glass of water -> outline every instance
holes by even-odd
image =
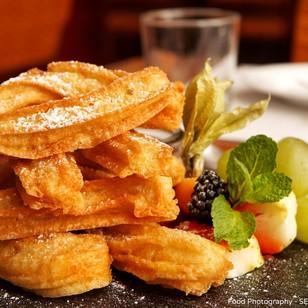
[[[223,79],[232,79],[237,64],[238,46],[240,22],[240,16],[237,12],[208,8],[175,8],[150,11],[141,15],[141,34],[145,64],[158,66],[167,73],[171,80],[179,80],[186,82],[202,70],[206,58],[211,58],[211,64],[215,75]]]

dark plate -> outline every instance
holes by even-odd
[[[106,307],[110,308],[117,307],[173,307],[241,307],[303,307],[308,304],[308,246],[295,241],[290,247],[277,256],[266,258],[266,262],[263,267],[241,277],[226,281],[224,285],[218,288],[213,288],[206,294],[201,297],[186,296],[180,292],[146,284],[130,275],[114,271],[113,280],[110,286],[80,295],[56,299],[45,299],[32,294],[3,281],[0,281],[0,307],[73,307]]]

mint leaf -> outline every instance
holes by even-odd
[[[233,158],[233,162],[232,167],[228,168],[230,160],[230,157],[227,166],[227,176],[228,190],[230,193],[231,198],[235,204],[238,203],[243,195],[249,195],[252,191],[253,190],[252,185],[251,176],[248,169],[246,167],[241,161],[236,158]]]
[[[292,180],[288,177],[282,173],[278,173],[274,172],[274,173],[269,172],[261,174],[254,178],[252,182],[253,188],[251,192],[241,198],[251,203],[264,202],[276,202],[280,200],[284,197],[289,195],[292,190],[291,183],[292,185]]]
[[[227,167],[228,183],[228,187],[232,200],[236,203],[243,200],[243,196],[251,194],[253,189],[253,185],[252,182],[255,177],[263,173],[272,172],[276,166],[277,144],[270,138],[264,135],[258,135],[250,138],[245,142],[241,144],[233,150],[231,151]]]
[[[213,220],[214,232],[214,237],[216,242],[220,242],[222,240],[226,240],[232,249],[241,249],[249,246],[249,239],[250,239],[255,230],[255,219],[254,215],[248,212],[240,212],[232,209],[229,203],[223,195],[219,195],[213,202],[212,206],[211,215]]]

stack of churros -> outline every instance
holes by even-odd
[[[184,85],[180,82],[171,83],[160,69],[151,67],[132,73],[121,71],[108,70],[103,67],[73,61],[50,63],[46,71],[33,69],[3,83],[0,88],[0,278],[45,297],[56,297],[72,295],[107,286],[112,281],[111,266],[131,273],[149,283],[179,289],[189,294],[201,295],[213,286],[222,284],[231,265],[228,259],[228,252],[222,246],[194,234],[161,226],[160,222],[176,220],[179,210],[173,187],[183,179],[185,171],[182,161],[173,155],[172,148],[156,139],[136,132],[134,128],[141,127],[175,130],[181,123],[184,100]]]

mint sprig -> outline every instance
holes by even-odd
[[[274,172],[276,165],[277,144],[270,138],[264,135],[258,135],[250,138],[245,142],[241,144],[231,151],[227,165],[227,183],[231,201],[234,206],[240,203],[247,202],[251,204],[258,203],[276,202],[289,195],[292,189],[291,186],[292,182],[291,179],[282,173]],[[254,215],[248,212],[241,212],[234,210],[224,196],[220,195],[214,201],[212,205],[211,215],[213,220],[214,230],[214,236],[216,241],[226,240],[232,249],[239,249],[247,247],[249,244],[248,240],[253,234],[255,227],[255,219]]]
[[[282,173],[268,172],[269,173],[264,173],[257,176],[253,179],[252,184],[252,191],[248,194],[243,196],[242,199],[250,203],[258,203],[275,202],[280,200],[286,196],[288,196],[291,191],[292,180]]]
[[[281,173],[277,173],[273,172],[276,166],[277,144],[270,138],[264,135],[258,135],[250,138],[231,151],[227,167],[227,176],[228,188],[232,200],[235,205],[244,202],[254,203],[263,202],[276,202],[280,200],[291,192],[291,179]]]
[[[232,249],[241,249],[246,247],[249,245],[249,241],[248,241],[254,232],[256,223],[253,214],[246,212],[241,212],[233,210],[228,202],[223,195],[219,195],[214,201],[212,205],[211,215],[212,217],[214,229],[214,236],[216,241],[219,242],[223,240],[226,240]]]

